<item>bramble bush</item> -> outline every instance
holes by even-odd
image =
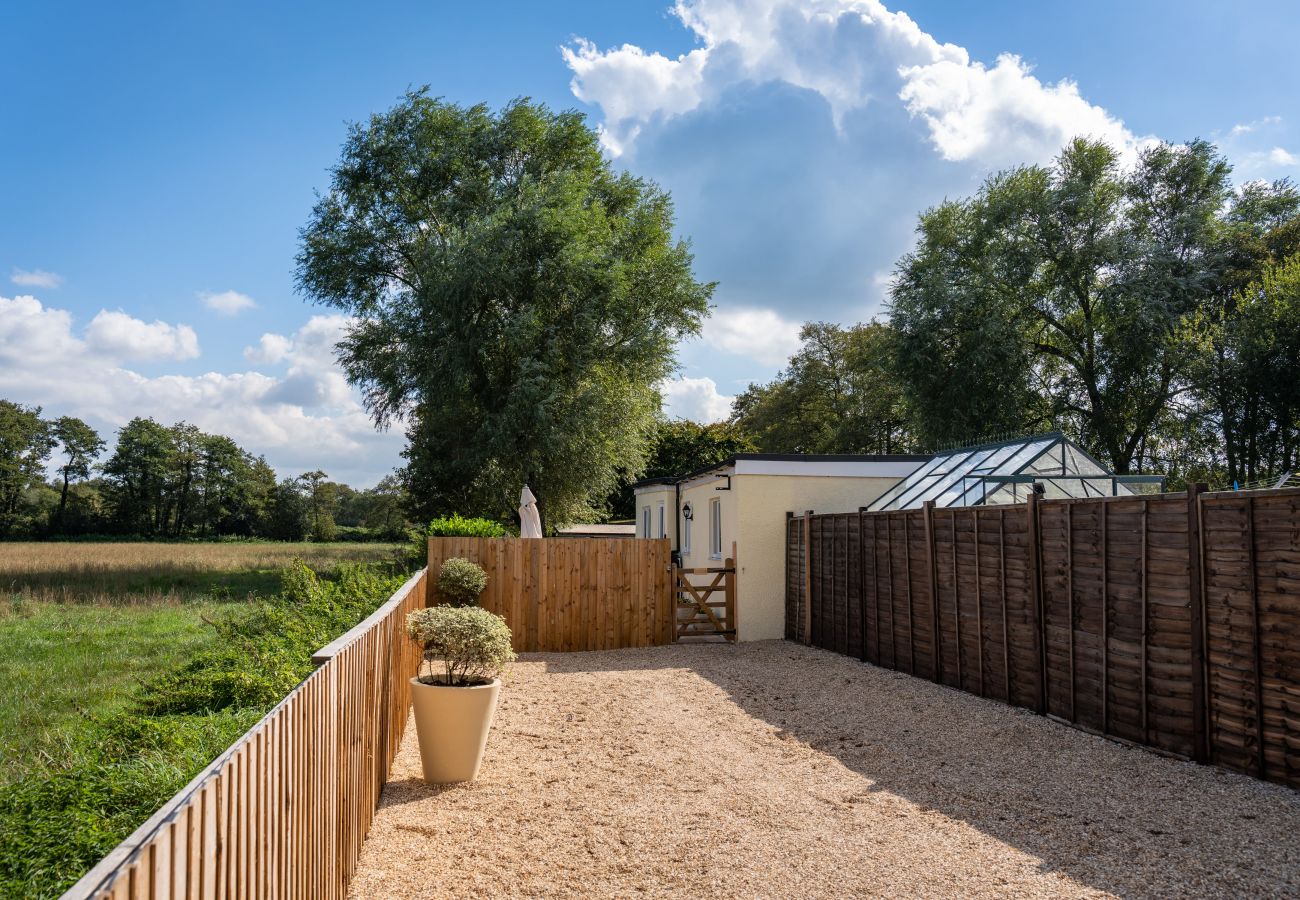
[[[230,613],[211,623],[220,637],[215,649],[201,652],[182,665],[145,680],[130,709],[91,722],[62,756],[26,777],[0,786],[0,897],[57,897],[253,724],[312,671],[311,654],[363,619],[398,588],[404,578],[374,564],[343,566],[333,580],[325,579],[300,563],[287,571],[280,594]]]

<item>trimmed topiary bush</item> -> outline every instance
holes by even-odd
[[[454,557],[446,560],[441,565],[436,582],[436,586],[439,593],[450,606],[468,606],[475,605],[487,584],[487,575],[484,568],[467,559]]]
[[[411,612],[407,618],[407,633],[423,647],[423,661],[428,667],[428,672],[421,671],[420,680],[425,683],[439,683],[451,686],[468,686],[487,683],[498,677],[516,657],[511,646],[511,632],[504,618],[479,607],[457,607],[441,605]]]

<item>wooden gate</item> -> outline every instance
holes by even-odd
[[[677,641],[697,641],[736,640],[736,580],[735,547],[733,542],[733,554],[716,567],[686,568],[679,567],[674,570],[676,597],[675,637]]]

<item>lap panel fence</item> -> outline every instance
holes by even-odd
[[[667,539],[612,540],[597,538],[545,539],[446,537],[429,539],[429,572],[435,581],[442,562],[453,557],[467,558],[484,567],[489,581],[479,603],[485,608],[504,617],[512,629],[515,651],[579,651],[651,646],[672,643],[675,637],[676,598],[670,544]],[[436,587],[431,587],[430,603],[438,603]]]
[[[786,637],[1042,713],[1090,732],[1300,787],[1300,490],[1206,493],[1196,488],[1186,493],[1049,501],[1033,496],[1026,504],[821,515],[790,515],[787,521]]]
[[[343,898],[405,727],[410,700],[410,680],[417,672],[421,651],[404,633],[406,613],[426,605],[426,574],[421,570],[370,617],[312,657],[319,668],[66,893],[66,898],[277,898]]]

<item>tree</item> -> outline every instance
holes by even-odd
[[[55,445],[55,439],[48,423],[41,419],[41,407],[28,407],[6,400],[0,400],[0,535],[7,535],[13,532],[19,521],[23,497],[29,488],[44,483],[44,465]]]
[[[299,480],[306,489],[306,498],[310,516],[310,538],[315,541],[329,541],[335,539],[336,533],[333,512],[336,494],[335,485],[328,481],[328,475],[319,469],[300,475]]]
[[[524,482],[534,488],[545,522],[577,520],[607,496],[624,474],[643,469],[660,400],[655,386],[672,371],[674,345],[681,336],[697,333],[714,285],[695,282],[688,245],[672,240],[672,201],[657,185],[614,170],[582,116],[520,99],[495,114],[482,105],[462,108],[419,92],[350,132],[329,193],[320,199],[302,233],[296,281],[306,296],[351,314],[355,323],[339,346],[340,360],[351,381],[361,387],[377,426],[407,421],[409,443],[403,476],[417,520],[454,510],[512,517]]]
[[[268,500],[267,518],[264,528],[265,535],[273,539],[287,541],[301,541],[306,537],[309,524],[309,506],[299,479],[284,478],[271,491]]]
[[[65,458],[63,464],[59,469],[62,481],[58,509],[54,517],[59,531],[66,531],[66,511],[71,483],[89,478],[94,459],[105,449],[105,443],[98,433],[81,419],[69,416],[63,416],[54,421],[51,429],[53,438],[59,443]]]
[[[749,437],[728,423],[701,424],[683,419],[662,419],[656,423],[653,447],[643,473],[637,477],[629,477],[610,498],[607,504],[613,519],[635,518],[635,497],[632,485],[639,478],[679,477],[706,466],[718,464],[738,453],[753,452],[757,449]]]
[[[924,436],[938,438],[947,415],[954,423],[942,437],[959,439],[977,436],[976,427],[1037,427],[1049,421],[1066,424],[1121,474],[1130,473],[1171,399],[1187,392],[1196,349],[1187,326],[1207,308],[1226,262],[1219,239],[1220,213],[1228,206],[1230,168],[1211,144],[1196,140],[1182,146],[1163,144],[1142,150],[1132,171],[1122,171],[1117,153],[1104,143],[1078,139],[1066,147],[1051,168],[1028,166],[994,176],[969,200],[948,203],[921,216],[919,246],[901,262],[891,297],[891,318],[901,335],[900,373],[914,393]]]
[[[775,380],[765,385],[751,385],[735,399],[731,421],[741,431],[749,435],[763,452],[856,453],[892,454],[910,451],[915,443],[903,387],[893,368],[894,334],[890,326],[875,321],[846,328],[829,323],[809,322],[801,330],[802,346]]]
[[[174,436],[171,430],[149,418],[135,417],[119,431],[115,450],[104,466],[108,505],[116,527],[124,533],[150,535],[166,533],[169,509],[168,492],[175,454]]]

